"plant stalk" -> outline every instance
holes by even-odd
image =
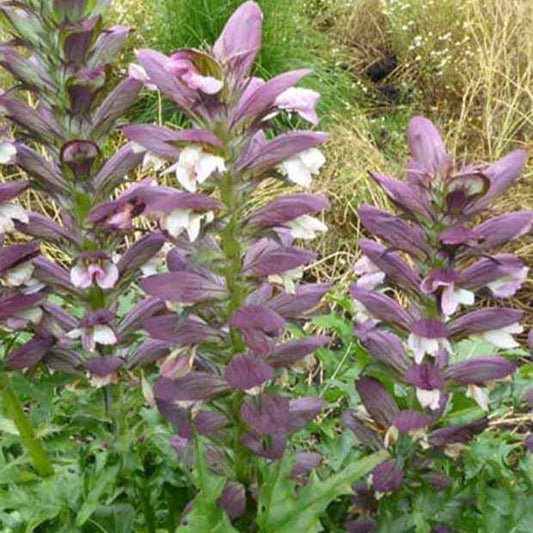
[[[227,173],[221,185],[221,196],[229,217],[227,225],[222,235],[222,247],[227,263],[227,269],[225,275],[227,289],[230,295],[228,306],[228,320],[233,313],[241,307],[244,299],[243,289],[239,277],[241,266],[240,228],[237,211],[239,206],[239,197],[236,184],[232,176]],[[236,354],[244,350],[245,346],[239,333],[232,327],[230,332]]]
[[[4,374],[0,376],[0,390],[2,399],[7,413],[14,423],[26,448],[32,459],[36,469],[42,477],[48,477],[54,474],[53,466],[40,441],[36,436],[30,421],[21,404],[11,386],[9,377]]]

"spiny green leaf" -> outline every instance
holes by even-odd
[[[115,481],[119,471],[120,467],[116,465],[112,467],[109,467],[98,476],[100,476],[92,489],[78,514],[76,522],[77,526],[82,526],[90,517],[95,510],[100,506],[100,499],[102,495]]]
[[[323,527],[320,521],[320,516],[331,502],[342,495],[351,493],[352,484],[367,474],[388,457],[388,453],[383,450],[362,459],[350,465],[338,473],[324,480],[320,480],[314,472],[307,485],[297,493],[295,483],[289,478],[292,467],[290,459],[285,459],[274,467],[270,466],[264,469],[265,480],[261,492],[259,502],[258,523],[261,533],[318,533],[322,531]]]
[[[194,500],[193,509],[186,517],[186,524],[179,527],[176,533],[197,533],[201,532],[218,533],[240,533],[232,525],[227,514],[217,503],[225,484],[225,479],[214,475],[208,470],[205,459],[205,447],[199,438],[195,438],[195,458],[197,477],[197,481],[200,491]]]

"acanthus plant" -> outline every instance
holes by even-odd
[[[130,29],[119,25],[105,30],[101,17],[109,1],[38,1],[2,2],[1,8],[13,40],[0,47],[0,64],[12,74],[19,86],[0,95],[0,110],[11,123],[16,141],[6,137],[1,145],[3,162],[24,172],[30,178],[28,184],[41,194],[52,214],[57,209],[58,216],[24,211],[14,205],[4,203],[0,210],[0,222],[4,229],[14,229],[34,238],[32,242],[2,249],[1,283],[6,289],[15,286],[22,295],[15,305],[3,306],[0,318],[3,328],[33,333],[32,339],[6,354],[6,365],[14,369],[31,369],[43,362],[51,370],[88,378],[93,387],[105,387],[108,408],[111,395],[109,385],[117,382],[122,370],[167,354],[166,345],[148,340],[140,330],[140,319],[166,309],[162,302],[144,297],[138,289],[138,278],[152,268],[166,240],[161,232],[133,226],[133,218],[153,213],[151,207],[175,198],[202,211],[213,204],[212,200],[191,194],[184,198],[178,193],[157,187],[151,180],[131,184],[128,176],[142,161],[144,155],[130,142],[108,156],[113,147],[108,137],[140,94],[142,83],[132,78],[115,83],[112,73],[112,66],[127,38]],[[123,311],[119,305],[124,297],[135,302],[133,308]]]
[[[443,455],[457,458],[466,443],[487,428],[491,386],[494,382],[511,376],[517,365],[512,360],[496,353],[463,359],[457,357],[457,344],[466,339],[475,339],[497,352],[519,347],[513,335],[522,332],[522,311],[504,307],[484,307],[471,311],[481,295],[497,298],[509,298],[517,292],[527,277],[528,269],[520,259],[511,253],[498,253],[498,248],[530,232],[533,222],[533,211],[508,212],[479,224],[479,218],[518,178],[527,160],[524,150],[515,150],[491,165],[472,165],[462,169],[456,169],[435,126],[424,117],[414,117],[407,128],[412,160],[408,166],[406,182],[377,174],[372,176],[383,188],[400,212],[394,214],[366,205],[360,207],[359,214],[365,230],[383,243],[365,238],[359,242],[363,255],[354,268],[358,278],[350,290],[355,301],[356,334],[372,359],[364,374],[355,384],[363,406],[345,414],[345,423],[367,449],[387,448],[392,455],[372,471],[370,485],[358,484],[354,501],[360,515],[349,524],[349,531],[375,531],[378,524],[372,515],[379,508],[373,495],[393,492],[405,486],[442,490],[454,482],[437,466]],[[468,423],[453,422],[452,405],[461,405],[471,413]]]
[[[168,302],[169,313],[148,318],[143,325],[154,340],[174,345],[173,359],[166,362],[152,392],[160,410],[176,428],[173,444],[184,462],[195,462],[196,483],[200,491],[182,527],[195,532],[215,526],[234,531],[228,519],[248,531],[293,531],[292,527],[318,527],[318,516],[328,502],[346,489],[347,481],[362,474],[359,466],[347,472],[344,481],[330,479],[328,487],[309,484],[299,496],[287,470],[292,454],[286,453],[292,433],[301,430],[319,414],[323,402],[317,398],[291,398],[290,389],[283,389],[279,380],[290,367],[329,341],[324,335],[293,340],[285,333],[290,323],[305,325],[305,315],[319,305],[330,285],[318,283],[300,284],[303,270],[316,256],[299,245],[327,229],[315,216],[329,204],[325,198],[304,192],[280,196],[262,207],[248,212],[255,191],[267,177],[308,187],[325,160],[318,148],[326,139],[326,134],[304,130],[279,134],[275,117],[287,110],[316,125],[317,92],[294,87],[309,71],[292,71],[266,81],[252,75],[252,68],[261,43],[262,13],[256,2],[245,2],[230,19],[217,42],[210,50],[180,50],[168,57],[152,50],[138,51],[139,64],[130,66],[130,75],[143,81],[149,90],[159,90],[191,120],[192,128],[180,131],[154,125],[134,125],[123,128],[127,138],[146,150],[144,163],[174,177],[184,196],[204,192],[214,203],[206,214],[178,202],[168,202],[168,211],[160,220],[162,230],[175,246],[168,254],[168,271],[142,279],[141,287],[152,297]],[[318,454],[302,454],[292,473],[302,477],[321,462]],[[273,489],[276,472],[284,481],[283,497]],[[278,497],[295,503],[284,510],[277,507]],[[365,461],[366,471],[379,457]],[[315,498],[312,509],[307,507],[306,498]]]

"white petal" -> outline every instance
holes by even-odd
[[[0,142],[0,164],[10,164],[17,153],[16,147],[12,143],[3,141],[5,142]]]
[[[0,205],[0,218],[6,217],[13,220],[17,220],[23,223],[29,223],[29,218],[27,213],[24,208],[17,204],[9,203],[4,204]]]
[[[275,101],[275,106],[280,109],[284,109],[294,111],[298,113],[304,118],[315,124],[317,123],[316,113],[314,110],[320,98],[320,94],[315,91],[309,89],[292,87],[280,94]]]
[[[85,289],[89,288],[92,284],[92,280],[86,267],[80,263],[78,263],[71,269],[70,274],[70,278],[71,282],[74,286],[78,288]]]
[[[280,113],[281,112],[275,110],[265,116],[264,117],[262,120],[262,122],[266,122],[279,115]]]
[[[165,262],[168,254],[172,247],[171,243],[165,243],[165,245],[150,259],[146,263],[140,267],[141,273],[145,276],[156,274],[158,272],[158,268]]]
[[[139,154],[147,152],[146,148],[140,144],[135,142],[131,142],[130,145],[132,152]]]
[[[140,268],[141,272],[143,276],[148,276],[156,274],[158,272],[158,268],[161,263],[158,259],[152,258],[152,259],[148,261],[143,265]]]
[[[529,267],[523,267],[517,272],[511,275],[503,277],[487,285],[495,297],[511,297],[518,291],[527,278],[529,270]]]
[[[288,180],[294,183],[303,187],[307,188],[311,185],[312,181],[312,176],[310,171],[300,158],[292,158],[287,160],[282,163],[282,167],[287,176]]]
[[[422,338],[412,333],[409,336],[407,341],[408,347],[412,352],[416,363],[419,364],[421,363],[425,354],[424,347],[422,343]]]
[[[104,266],[104,275],[96,276],[97,284],[103,289],[112,289],[115,285],[119,278],[119,271],[117,266],[113,263],[109,262],[108,264]]]
[[[442,351],[446,351],[451,354],[453,353],[453,349],[451,344],[449,340],[447,339],[439,339],[439,352]]]
[[[142,169],[145,170],[150,168],[158,172],[165,164],[165,160],[147,151],[143,159]]]
[[[74,328],[76,329],[71,330],[65,334],[65,338],[66,337],[70,339],[77,339],[81,337],[83,330],[79,328]]]
[[[315,238],[318,234],[326,232],[328,228],[323,222],[316,218],[308,215],[303,215],[287,223],[287,225],[291,231],[291,236],[296,239],[305,239],[307,240]]]
[[[200,160],[202,155],[202,151],[200,147],[194,146],[188,146],[181,151],[179,158],[179,163],[193,170],[196,166]]]
[[[422,345],[425,352],[426,353],[431,356],[436,356],[439,351],[441,347],[440,340],[441,339],[430,339],[422,338]]]
[[[439,408],[440,400],[440,391],[437,389],[431,390],[427,390],[416,388],[416,394],[417,398],[421,406],[425,408],[427,407],[432,410],[436,410]]]
[[[282,273],[268,276],[268,282],[274,285],[279,285],[283,286],[288,294],[294,294],[296,290],[296,286],[295,281],[299,280],[303,277],[304,267],[300,267],[293,269],[289,270]]]
[[[19,287],[22,285],[26,285],[30,282],[34,269],[33,263],[27,262],[16,267],[11,269],[6,273],[4,278],[6,286],[11,287]]]
[[[353,304],[354,308],[356,322],[364,323],[365,322],[373,319],[371,315],[363,304],[359,301],[353,300]]]
[[[196,177],[193,171],[190,167],[177,163],[172,167],[175,171],[176,178],[182,187],[189,192],[196,192]]]
[[[130,64],[128,70],[128,76],[144,83],[147,89],[154,91],[158,90],[157,89],[157,85],[150,83],[150,79],[144,68],[139,65],[135,64]]]
[[[445,315],[450,316],[454,314],[459,306],[459,302],[456,297],[456,292],[454,288],[453,284],[444,287],[442,294],[441,303],[442,311]]]
[[[483,333],[482,336],[485,340],[491,343],[495,346],[502,349],[510,349],[520,347],[519,343],[515,340],[511,334],[507,332],[503,329],[497,330],[491,330]]]
[[[149,78],[147,73],[145,69],[140,65],[131,63],[128,67],[128,76],[138,81],[144,82],[148,82]]]
[[[22,293],[27,294],[33,294],[39,291],[45,287],[45,285],[37,280],[33,278],[30,278],[25,284],[24,288],[22,289]]]
[[[193,242],[198,238],[200,232],[203,215],[197,214],[191,214],[189,218],[189,223],[187,227],[187,231],[190,241]]]
[[[162,226],[168,231],[171,236],[175,238],[180,235],[183,231],[189,227],[190,221],[191,210],[181,209],[176,209],[162,219]]]
[[[503,328],[503,329],[506,333],[515,334],[519,334],[523,332],[524,331],[524,327],[520,324],[519,323],[515,323],[510,325]]]
[[[353,268],[354,273],[358,275],[363,275],[365,274],[381,272],[380,268],[373,263],[369,258],[363,255],[354,265]]]
[[[475,385],[470,384],[467,389],[466,396],[473,399],[479,406],[483,411],[488,411],[489,407],[489,396],[487,390],[484,388],[479,387]]]
[[[0,215],[0,235],[3,234],[11,233],[15,230],[15,226],[13,221],[12,219],[8,217],[4,217]]]
[[[197,170],[197,179],[199,183],[202,183],[208,178],[216,171],[223,173],[226,169],[225,163],[223,158],[210,154],[202,153],[199,160],[196,168]]]
[[[378,272],[372,273],[365,274],[359,278],[356,282],[356,286],[362,288],[369,290],[372,290],[379,285],[382,284],[385,279],[386,275],[384,272]]]
[[[320,150],[316,148],[312,148],[305,151],[298,155],[302,161],[311,172],[313,174],[317,174],[322,166],[326,163],[326,158]]]
[[[471,291],[464,289],[457,289],[455,292],[455,297],[460,304],[465,305],[467,306],[472,305],[475,303],[475,293]]]
[[[112,328],[106,325],[98,325],[93,327],[93,335],[95,344],[112,345],[116,344],[118,339]]]

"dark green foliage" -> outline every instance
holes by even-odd
[[[144,400],[138,388],[132,389],[127,383],[115,388],[116,397],[109,399],[110,410],[106,411],[103,391],[71,385],[68,390],[64,388],[68,381],[64,376],[42,375],[29,378],[21,375],[13,376],[14,388],[27,405],[32,405],[32,421],[39,434],[45,437],[46,446],[54,462],[56,475],[44,481],[33,472],[27,455],[21,455],[19,439],[9,421],[0,414],[0,530],[14,532],[95,533],[105,531],[114,533],[151,532],[159,528],[175,532],[183,507],[192,497],[185,473],[176,462],[174,450],[168,444],[170,429],[162,424],[155,408],[143,407]]]

